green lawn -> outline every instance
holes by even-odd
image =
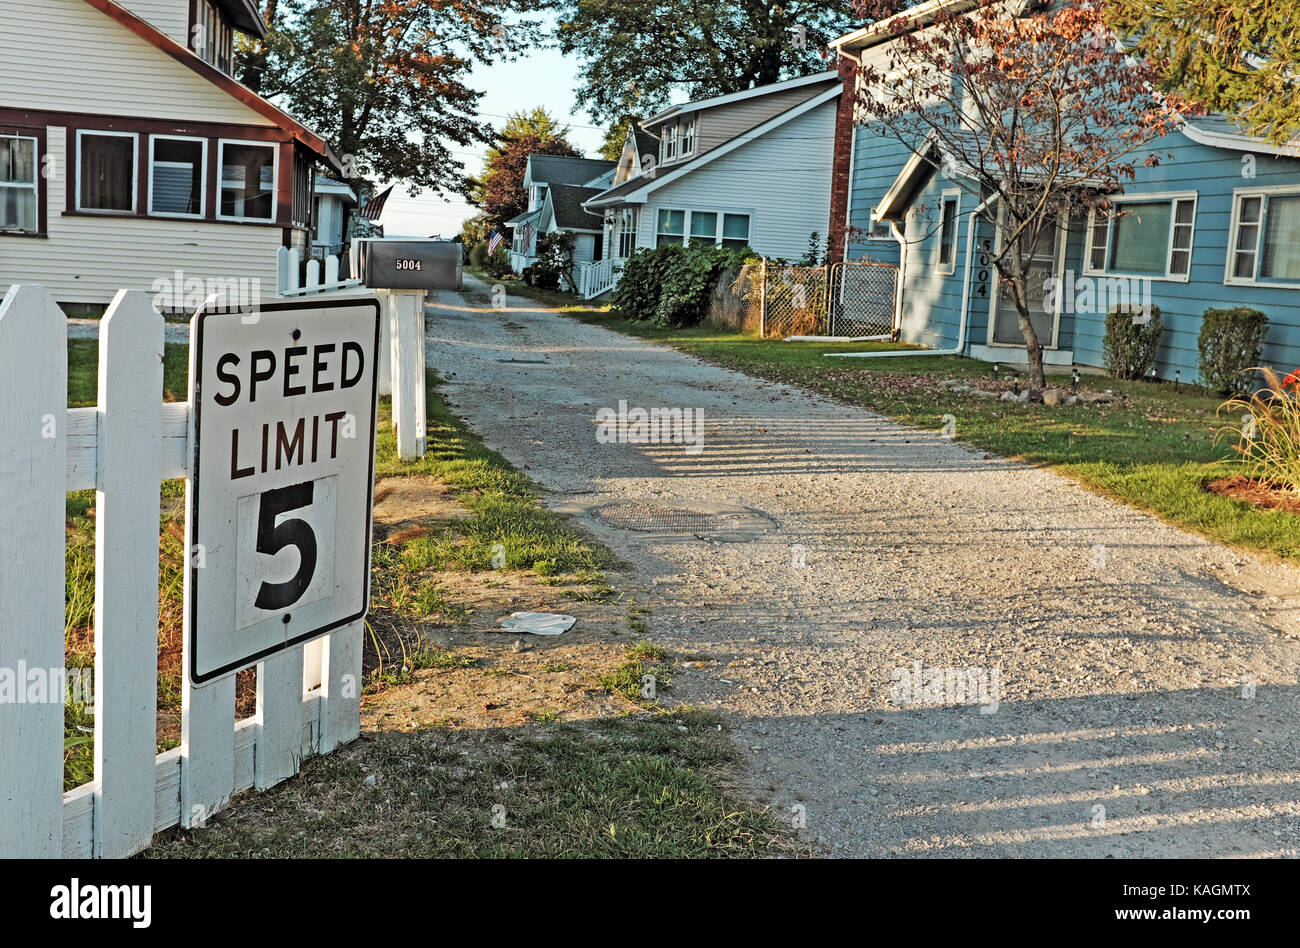
[[[1205,483],[1218,477],[1242,473],[1242,466],[1231,458],[1231,442],[1213,443],[1215,429],[1229,420],[1215,417],[1222,400],[1185,384],[1116,381],[1102,376],[1082,375],[1080,388],[1093,391],[1111,390],[1128,398],[1098,407],[1010,403],[943,389],[938,383],[949,378],[992,386],[995,372],[989,363],[958,357],[924,356],[870,360],[825,358],[824,353],[900,348],[880,343],[792,343],[710,328],[666,329],[622,318],[607,306],[592,306],[570,294],[538,292],[512,282],[509,291],[560,307],[566,316],[635,336],[661,342],[713,363],[768,380],[801,386],[923,429],[939,431],[945,414],[956,418],[956,438],[994,454],[1052,468],[1099,492],[1154,513],[1171,522],[1214,539],[1290,559],[1300,558],[1300,517],[1217,496],[1203,489]],[[1048,373],[1049,384],[1069,389],[1071,375]]]

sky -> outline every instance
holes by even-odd
[[[485,93],[479,103],[481,117],[499,130],[510,113],[541,106],[570,127],[569,141],[587,157],[594,157],[604,139],[604,129],[595,127],[593,120],[585,111],[571,112],[575,105],[574,89],[577,85],[577,60],[563,56],[557,48],[539,48],[513,61],[490,64],[476,64],[468,85]],[[413,198],[400,183],[387,202],[380,220],[387,236],[440,237],[451,238],[460,232],[462,221],[478,212],[457,194],[439,197],[427,192]],[[453,153],[464,162],[467,173],[476,177],[482,170],[488,145],[457,147]]]

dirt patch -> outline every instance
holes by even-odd
[[[1264,484],[1259,481],[1243,476],[1236,476],[1217,479],[1206,484],[1205,489],[1211,493],[1252,504],[1265,509],[1276,510],[1292,514],[1300,514],[1300,494],[1287,489]]]
[[[454,500],[452,493],[433,477],[412,475],[408,476],[382,478],[376,482],[373,518],[376,524],[395,526],[417,520],[428,519],[466,519],[469,515],[468,511]]]

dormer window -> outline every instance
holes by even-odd
[[[693,154],[695,149],[696,129],[696,120],[694,117],[681,124],[680,155],[685,157]]]
[[[190,30],[189,44],[192,50],[206,62],[225,73],[230,74],[233,69],[233,29],[212,0],[194,0]]]
[[[678,127],[674,124],[665,129],[663,140],[664,158],[665,162],[674,160],[677,156],[678,142]]]

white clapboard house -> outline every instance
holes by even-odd
[[[106,304],[121,287],[161,291],[181,279],[188,287],[276,286],[276,250],[287,245],[307,255],[312,240],[313,180],[317,167],[343,172],[327,141],[231,77],[235,33],[261,37],[265,30],[253,0],[0,0],[0,294],[14,282],[40,282],[63,304]],[[178,308],[186,306],[176,285]]]
[[[842,85],[836,72],[827,72],[673,106],[646,120],[628,136],[610,187],[583,202],[586,210],[603,218],[605,247],[601,258],[578,269],[579,290],[587,299],[608,292],[617,282],[621,265],[635,250],[673,243],[752,249],[770,257],[794,258],[805,254],[811,234],[828,232],[836,116]]]
[[[526,210],[505,223],[512,233],[511,267],[517,274],[535,260],[537,236],[548,232],[567,231],[575,234],[574,260],[578,265],[598,258],[601,224],[600,215],[592,217],[582,210],[582,201],[606,189],[612,181],[616,163],[599,159],[533,154],[527,159],[523,185],[528,198]]]

